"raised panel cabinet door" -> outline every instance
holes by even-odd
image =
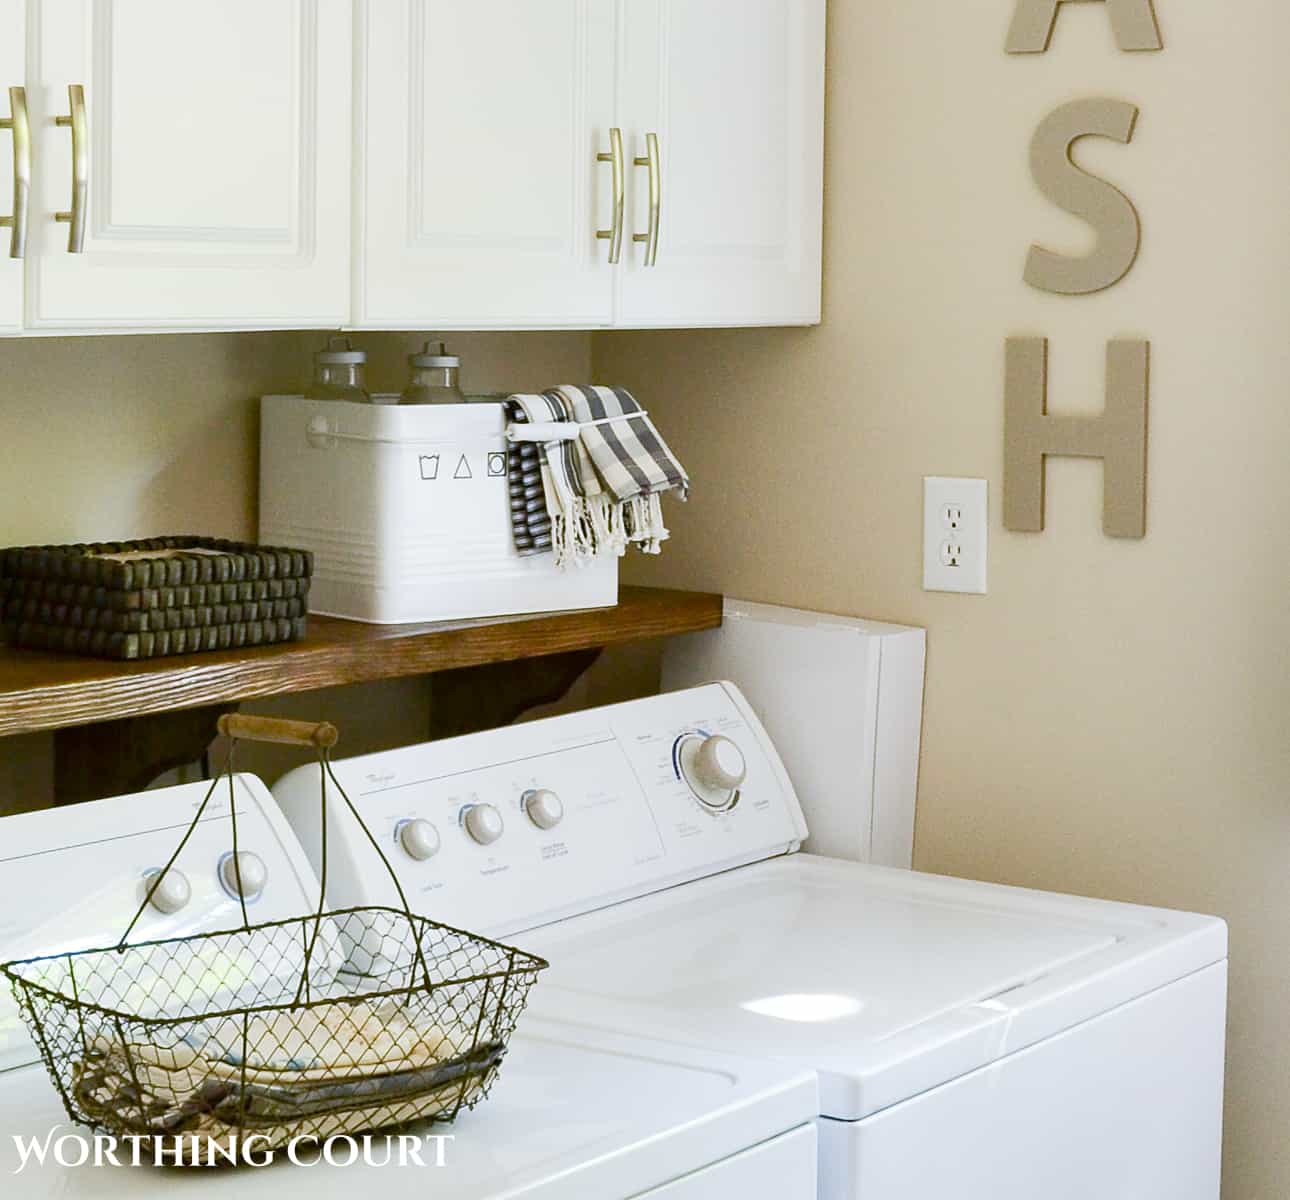
[[[24,270],[22,221],[30,218],[29,190],[22,184],[30,162],[22,111],[25,95],[25,0],[0,0],[0,122],[8,122],[7,127],[0,128],[0,220],[8,222],[0,227],[0,334],[19,332],[21,328]],[[16,233],[12,223],[16,218],[19,223]]]
[[[622,119],[630,168],[628,241],[619,280],[616,323],[627,327],[812,324],[820,319],[825,0],[622,0]],[[651,225],[651,172],[657,173],[657,253],[654,265],[646,265]],[[652,167],[649,134],[655,134],[656,165]]]
[[[176,3],[172,0],[40,0],[30,6],[31,97],[37,160],[34,230],[26,296],[27,324],[38,329],[339,327],[348,317],[352,69],[350,0],[220,0],[216,3]],[[72,253],[69,240],[83,238],[82,252]]]
[[[596,156],[609,152],[613,116],[615,0],[359,0],[360,62],[358,117],[360,220],[355,285],[356,324],[383,328],[594,327],[611,321],[614,269],[607,263],[609,243],[595,234],[611,225],[614,169]]]

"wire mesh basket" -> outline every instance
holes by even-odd
[[[242,887],[231,749],[228,766],[234,868],[243,922],[239,928],[163,940],[129,942],[130,934],[198,824],[222,777],[215,780],[167,865],[151,879],[143,902],[116,946],[13,961],[1,967],[70,1119],[111,1135],[147,1139],[163,1162],[236,1161],[252,1139],[258,1153],[304,1139],[318,1141],[430,1120],[449,1121],[487,1096],[543,959],[411,913],[396,874],[331,769],[328,752],[336,739],[335,727],[234,716],[221,719],[221,730],[236,738],[302,742],[316,747],[322,768],[322,874],[318,911],[293,919],[250,924]],[[328,782],[337,789],[393,880],[403,908],[369,907],[326,909],[326,817]]]

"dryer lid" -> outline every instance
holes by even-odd
[[[1022,1049],[1226,956],[1226,928],[1216,919],[910,873],[798,855],[748,867],[526,934],[524,943],[554,964],[533,998],[534,1007],[586,1022],[747,1053],[771,1053],[818,1069],[824,1115],[856,1120]]]

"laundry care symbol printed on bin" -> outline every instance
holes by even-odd
[[[441,454],[419,455],[419,466],[420,478],[424,481],[437,481],[440,476]],[[507,476],[507,460],[505,452],[488,452],[486,459],[486,474],[488,478],[501,478]],[[463,453],[459,456],[451,476],[452,480],[468,480],[476,478],[467,454]]]

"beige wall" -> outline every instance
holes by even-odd
[[[256,531],[258,428],[255,398],[264,393],[301,390],[311,371],[311,354],[325,339],[317,333],[0,340],[0,545],[108,539],[186,532],[253,538]],[[448,344],[463,357],[462,384],[474,393],[527,389],[587,376],[591,341],[587,334],[453,334]],[[349,753],[422,739],[428,726],[429,696],[425,683],[414,679],[261,702],[256,711],[325,716],[343,723]],[[0,741],[0,812],[47,803],[51,786],[50,738],[35,736]],[[406,355],[421,344],[417,334],[355,335],[355,342],[369,351],[369,381],[374,390],[398,391],[405,381]],[[247,756],[243,765],[272,779],[294,760],[269,750]]]
[[[836,0],[830,5],[825,325],[810,331],[620,334],[595,339],[597,378],[637,389],[696,479],[691,504],[671,507],[675,540],[661,560],[632,567],[638,581],[716,588],[737,596],[925,624],[930,636],[916,862],[923,869],[1221,913],[1231,922],[1232,970],[1226,1200],[1277,1200],[1290,1194],[1290,954],[1290,602],[1287,598],[1290,424],[1290,221],[1290,94],[1284,72],[1290,10],[1276,2],[1157,5],[1168,49],[1161,55],[1116,54],[1103,4],[1064,5],[1052,52],[1023,61],[1001,53],[1012,0],[933,5]],[[1152,341],[1149,533],[1144,542],[1111,542],[1099,532],[1101,466],[1064,460],[1049,467],[1047,533],[1009,535],[1000,524],[1003,340],[1016,332],[1053,338],[1053,409],[1100,410],[1104,339],[1142,334]],[[1096,298],[1044,298],[1020,282],[1028,242],[1080,251],[1088,231],[1041,199],[1027,173],[1027,144],[1037,122],[1058,103],[1088,94],[1124,97],[1143,109],[1132,146],[1085,142],[1078,154],[1126,189],[1143,215],[1142,257],[1124,284]],[[990,595],[979,599],[920,591],[921,476],[988,476],[991,486]]]

